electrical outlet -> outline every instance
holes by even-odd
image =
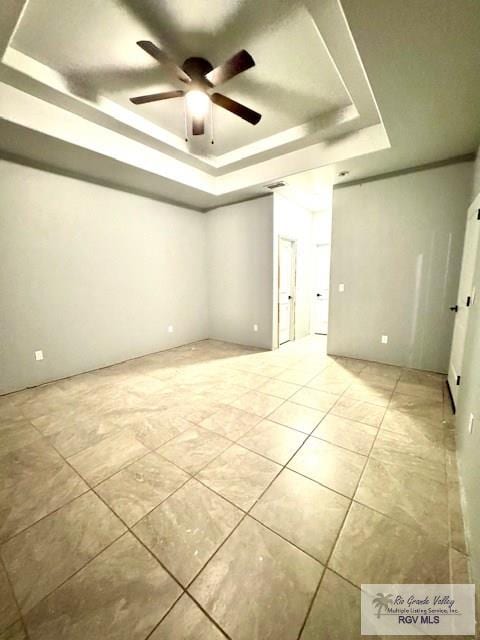
[[[42,350],[38,350],[34,352],[35,360],[38,361],[42,361],[44,358],[43,352]]]
[[[472,412],[470,415],[468,428],[469,434],[472,434],[473,430],[474,422],[474,415]]]
[[[344,283],[340,283],[338,286],[338,291],[340,292],[344,292],[345,288],[345,287]]]
[[[258,332],[258,324],[254,324],[253,326],[253,330],[254,332]]]
[[[169,333],[173,333],[174,329],[172,325],[169,325],[167,328],[167,332]]]
[[[381,338],[381,343],[383,344],[387,344],[388,342],[388,335],[382,335]]]

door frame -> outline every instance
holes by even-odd
[[[277,348],[281,347],[280,340],[280,301],[279,297],[280,287],[280,271],[281,249],[281,242],[283,241],[292,243],[292,257],[293,267],[292,271],[293,295],[290,318],[290,336],[288,342],[294,341],[296,335],[295,328],[296,306],[296,291],[297,269],[297,246],[298,240],[291,237],[279,235],[278,237],[277,252],[278,257],[277,260]]]
[[[461,383],[463,363],[465,356],[466,341],[471,307],[474,302],[474,283],[473,279],[476,260],[480,249],[480,195],[478,195],[468,207],[462,255],[462,261],[456,301],[456,308],[455,317],[452,334],[452,339],[446,384],[448,390],[453,412],[455,415],[458,396],[458,388]],[[459,308],[465,311],[467,315],[464,319],[465,325],[465,330],[461,347],[461,357],[459,363],[455,363],[459,368],[458,372],[454,365],[453,361],[455,342],[455,334],[457,327],[458,316],[457,315]],[[466,252],[473,251],[472,274],[466,274],[467,259],[470,257]],[[467,291],[464,290],[465,286],[464,280],[466,275],[471,275],[472,280],[467,283],[468,287]],[[470,245],[468,239],[468,234],[472,232],[472,228],[474,235],[474,244]],[[452,369],[457,378],[453,381],[452,373]]]
[[[328,270],[328,285],[327,289],[328,294],[327,305],[327,329],[326,333],[321,333],[314,330],[315,320],[315,306],[316,298],[312,298],[310,318],[310,334],[326,336],[328,335],[330,303],[330,291],[331,269],[332,252],[331,251],[331,241],[317,241],[312,244],[312,251],[313,255],[312,266],[312,273],[316,272],[314,262],[316,258],[316,251],[321,247],[328,247],[329,251]],[[319,289],[314,282],[312,277],[312,296],[315,296]]]

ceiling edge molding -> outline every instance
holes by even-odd
[[[166,204],[184,209],[188,209],[200,213],[208,212],[208,208],[195,207],[185,204],[180,201],[176,201],[144,190],[102,179],[98,179],[86,174],[80,172],[63,169],[54,165],[5,151],[0,148],[0,161],[4,161],[73,179],[93,184],[114,190],[120,191]]]
[[[397,170],[363,178],[346,182],[338,183],[333,185],[334,190],[360,185],[371,182],[400,176],[456,164],[467,162],[474,162],[476,157],[475,151],[461,155],[452,157],[445,159],[424,164]]]

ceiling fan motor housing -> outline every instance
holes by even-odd
[[[192,79],[193,83],[204,86],[206,85],[211,86],[211,85],[205,77],[206,74],[213,70],[212,64],[207,60],[201,57],[189,57],[183,62],[182,68]]]

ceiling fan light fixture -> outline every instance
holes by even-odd
[[[192,117],[204,117],[207,113],[209,108],[210,100],[208,95],[203,91],[195,89],[187,92],[185,98],[188,110]]]

